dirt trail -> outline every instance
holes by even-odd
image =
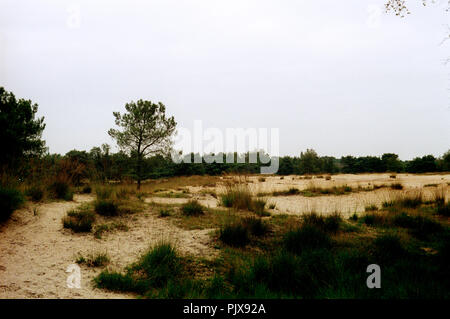
[[[66,268],[73,263],[79,253],[84,256],[96,252],[107,252],[111,260],[110,268],[121,270],[125,266],[134,261],[153,243],[162,239],[167,239],[176,242],[182,253],[211,257],[216,254],[215,250],[208,246],[209,238],[209,230],[186,231],[178,228],[166,220],[158,218],[156,214],[148,211],[128,216],[126,221],[130,230],[126,232],[116,232],[105,234],[102,239],[95,239],[92,233],[86,234],[75,234],[68,230],[62,228],[61,220],[67,211],[76,207],[81,203],[91,201],[93,197],[85,195],[76,195],[73,202],[57,202],[38,205],[38,214],[34,215],[31,207],[22,209],[15,212],[10,220],[0,228],[0,298],[134,298],[132,294],[115,293],[93,288],[91,279],[102,270],[81,265],[81,289],[68,288],[66,282],[68,275]]]

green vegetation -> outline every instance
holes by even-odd
[[[95,214],[89,210],[83,209],[78,210],[70,210],[62,220],[64,229],[65,228],[71,229],[75,232],[89,232],[92,230],[93,224],[95,221]]]
[[[18,190],[10,187],[6,187],[0,186],[0,222],[6,221],[10,217],[13,212],[21,206],[24,201],[23,194]]]
[[[190,200],[190,201],[182,205],[181,209],[183,214],[187,216],[194,216],[203,215],[204,213],[204,207],[196,200]]]
[[[83,264],[89,267],[103,267],[109,264],[110,260],[109,256],[105,253],[97,253],[95,254],[91,254],[86,257],[81,256],[81,255],[76,259],[76,263],[79,264]]]

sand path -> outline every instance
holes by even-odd
[[[107,252],[111,260],[110,268],[121,270],[125,266],[134,261],[152,244],[162,239],[168,239],[176,243],[182,253],[206,257],[214,256],[218,253],[209,246],[209,229],[189,231],[178,228],[168,221],[157,217],[157,212],[148,211],[127,216],[125,221],[129,228],[129,232],[117,231],[103,235],[102,239],[95,239],[92,233],[86,234],[75,234],[68,230],[63,229],[61,221],[67,210],[75,208],[81,203],[93,200],[93,196],[83,195],[75,195],[73,202],[56,202],[37,205],[39,214],[34,215],[32,207],[24,208],[15,212],[10,220],[0,227],[0,298],[134,298],[133,294],[114,293],[94,288],[91,279],[99,273],[101,269],[81,266],[81,289],[68,288],[66,281],[69,274],[65,272],[67,267],[75,262],[77,254],[87,255],[96,252]]]

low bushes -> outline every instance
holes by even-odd
[[[18,190],[13,188],[0,186],[0,222],[6,221],[10,217],[13,212],[21,206],[24,201],[23,194]]]
[[[340,214],[336,213],[326,216],[321,216],[314,212],[307,214],[303,215],[303,225],[310,225],[316,227],[325,232],[335,233],[339,230],[342,219]]]
[[[25,194],[26,195],[30,197],[33,202],[38,202],[42,200],[44,196],[44,189],[41,187],[37,185],[34,185],[26,189]]]
[[[249,236],[249,232],[247,227],[241,223],[237,222],[233,223],[229,223],[221,227],[220,231],[219,238],[222,242],[230,246],[237,247],[242,247],[248,244],[250,240]]]
[[[99,253],[95,254],[91,254],[86,257],[80,256],[77,258],[76,263],[79,264],[84,264],[89,267],[103,267],[109,264],[110,260],[109,256],[105,253]]]

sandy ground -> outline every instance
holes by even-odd
[[[103,235],[102,239],[95,239],[92,233],[88,234],[75,234],[68,230],[63,229],[61,221],[67,210],[74,208],[81,203],[93,200],[92,196],[76,195],[73,202],[57,202],[38,205],[38,213],[36,217],[30,207],[16,211],[8,222],[0,228],[0,298],[133,298],[132,294],[119,294],[93,288],[91,280],[102,270],[81,266],[81,289],[68,288],[66,282],[68,275],[66,271],[67,267],[74,263],[78,254],[85,256],[91,253],[100,252],[107,252],[111,259],[111,263],[108,267],[119,270],[137,259],[151,244],[163,239],[168,239],[176,243],[182,253],[207,257],[214,256],[217,252],[212,248],[208,246],[210,229],[190,231],[179,229],[168,221],[157,217],[156,213],[145,212],[132,215],[127,222],[130,231],[124,232],[117,231]]]
[[[146,211],[124,217],[130,231],[116,231],[104,234],[102,239],[97,239],[91,234],[75,234],[63,228],[61,220],[67,211],[76,207],[82,203],[92,201],[95,197],[86,195],[75,195],[73,202],[55,202],[29,206],[15,212],[10,220],[0,227],[0,298],[134,298],[131,294],[113,293],[93,288],[92,279],[102,270],[81,266],[81,289],[68,288],[66,282],[68,275],[65,271],[69,265],[73,264],[79,254],[86,256],[92,253],[106,252],[112,260],[109,268],[120,270],[136,260],[149,246],[162,239],[167,239],[175,243],[182,254],[212,258],[219,253],[211,246],[210,229],[196,230],[182,230],[169,221],[158,217],[157,208],[153,212],[150,207]],[[269,193],[275,190],[286,190],[292,187],[303,189],[313,186],[329,187],[344,185],[365,187],[376,184],[388,184],[400,181],[406,189],[398,192],[386,187],[367,192],[353,192],[347,195],[333,196],[327,195],[314,197],[294,196],[267,196],[268,203],[274,203],[277,207],[270,211],[274,214],[300,214],[314,210],[319,213],[329,213],[337,211],[344,215],[364,211],[365,206],[374,204],[380,206],[382,202],[401,192],[412,192],[421,189],[424,195],[432,197],[436,187],[423,187],[427,184],[438,184],[445,189],[448,199],[450,175],[422,175],[400,174],[394,179],[385,174],[345,175],[333,175],[330,182],[322,178],[304,179],[298,176],[287,176],[282,179],[278,176],[265,177],[264,181],[258,176],[246,177],[246,181],[254,194],[261,192]],[[190,196],[197,199],[207,207],[218,207],[218,200],[208,193],[213,191],[218,194],[224,190],[224,183],[236,177],[222,177],[215,187],[188,187]],[[163,204],[181,204],[187,202],[190,198],[166,198],[153,196],[145,199],[148,203],[153,202]],[[33,207],[37,207],[38,214],[34,214]]]

